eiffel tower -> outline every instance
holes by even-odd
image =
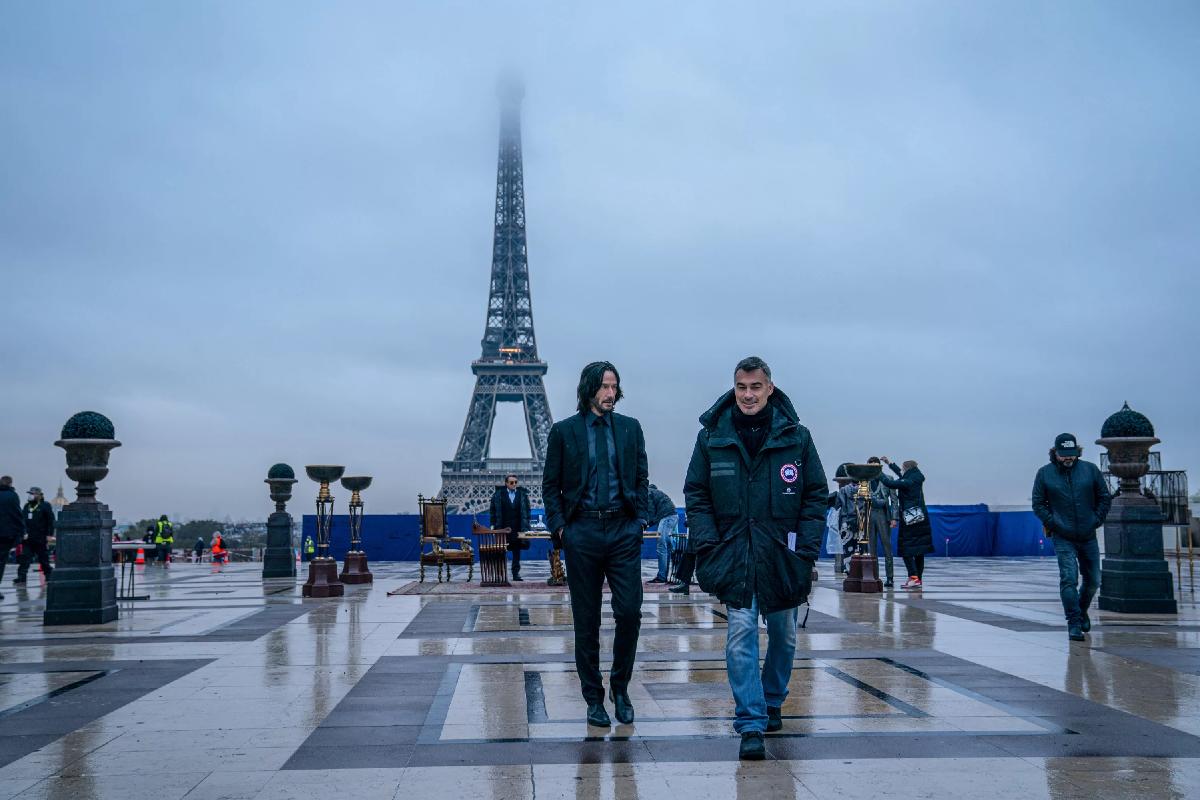
[[[495,220],[490,288],[481,357],[470,365],[476,382],[455,459],[442,462],[442,496],[446,498],[449,513],[472,514],[487,510],[491,495],[507,474],[515,474],[530,493],[531,506],[541,508],[541,483],[549,433],[553,422],[543,382],[548,365],[539,359],[534,332],[527,257],[520,120],[523,87],[511,80],[500,85],[501,108]],[[523,403],[531,459],[490,459],[491,432],[499,402]]]

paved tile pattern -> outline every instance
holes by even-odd
[[[1097,626],[1085,644],[1068,643],[1056,597],[1057,570],[1049,559],[933,561],[922,593],[863,596],[842,593],[825,567],[801,636],[781,733],[769,736],[767,762],[738,764],[724,660],[725,610],[706,595],[647,594],[639,659],[630,693],[639,715],[635,724],[604,730],[586,727],[573,666],[571,614],[565,593],[386,596],[417,574],[411,565],[375,564],[373,586],[349,587],[343,599],[303,600],[294,581],[261,581],[254,565],[145,567],[138,581],[150,599],[123,604],[121,620],[109,625],[43,629],[44,586],[15,587],[0,601],[0,798],[245,798],[475,796],[494,798],[781,797],[953,797],[1088,798],[1183,798],[1200,796],[1200,612],[1190,591],[1184,591],[1179,617],[1093,614]],[[523,569],[529,579],[544,578],[545,564]]]

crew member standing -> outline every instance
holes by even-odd
[[[49,504],[45,502],[42,490],[36,486],[30,488],[28,492],[30,499],[24,507],[24,514],[26,534],[18,564],[18,572],[13,584],[26,584],[28,570],[35,555],[47,581],[52,571],[48,554],[48,537],[53,534],[55,523],[54,513]]]
[[[155,525],[154,543],[156,546],[156,554],[157,560],[165,565],[166,564],[169,551],[170,543],[173,543],[173,527],[169,520],[167,515],[162,514]]]
[[[701,425],[684,484],[690,538],[696,553],[696,576],[701,588],[726,604],[727,626],[726,655],[727,671],[735,706],[734,730],[741,736],[739,757],[748,761],[765,758],[764,731],[779,731],[795,655],[797,608],[806,601],[811,587],[814,563],[819,555],[827,501],[827,479],[809,431],[799,421],[791,401],[773,384],[769,367],[760,357],[747,357],[735,366],[733,389],[725,392],[700,418]],[[765,619],[768,642],[766,655],[760,667],[758,618]]]
[[[9,551],[25,537],[25,521],[19,497],[12,485],[13,478],[7,476],[0,476],[0,580],[2,580],[4,571],[8,561]]]
[[[520,479],[514,474],[508,474],[505,479],[505,484],[497,489],[491,498],[490,511],[490,524],[493,529],[508,529],[507,546],[512,555],[512,580],[518,582],[524,581],[519,575],[522,544],[529,545],[518,537],[520,533],[529,529],[531,517],[530,506],[527,489],[518,485]]]
[[[891,537],[891,528],[897,527],[898,513],[894,492],[883,484],[878,476],[869,482],[870,504],[870,519],[868,529],[869,554],[876,560],[876,572],[878,576],[878,558],[881,550],[885,557],[885,587],[890,588],[894,586],[894,566]],[[873,456],[868,459],[868,463],[881,463],[880,458]]]
[[[577,389],[578,413],[556,423],[550,431],[543,477],[543,497],[548,524],[562,542],[568,562],[567,576],[575,630],[575,657],[589,724],[606,728],[612,723],[604,707],[604,688],[599,667],[601,611],[605,579],[610,589],[615,629],[609,693],[618,721],[626,725],[634,721],[634,709],[628,695],[640,629],[642,599],[641,566],[642,533],[649,517],[648,465],[642,429],[638,420],[613,412],[614,405],[623,397],[618,370],[607,361],[589,363],[582,371]]]
[[[908,590],[921,590],[923,586],[925,555],[933,552],[932,529],[923,492],[925,477],[914,460],[904,460],[902,467],[897,467],[888,457],[880,458],[898,477],[894,479],[883,473],[879,479],[884,486],[897,491],[899,508],[898,550],[904,561],[909,577],[902,588]]]

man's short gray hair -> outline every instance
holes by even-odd
[[[735,368],[735,377],[738,372],[752,372],[761,369],[768,379],[771,380],[771,371],[769,366],[762,358],[755,356],[750,356],[740,360]]]

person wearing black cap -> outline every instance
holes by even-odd
[[[30,565],[35,555],[47,581],[52,571],[47,551],[48,537],[53,534],[55,522],[54,514],[49,504],[45,502],[42,490],[35,486],[28,490],[29,500],[24,507],[26,534],[19,559],[17,577],[13,580],[13,584],[25,584]]]
[[[1050,463],[1042,466],[1036,474],[1032,494],[1033,510],[1042,523],[1055,548],[1060,574],[1060,594],[1067,622],[1069,639],[1082,642],[1092,625],[1087,611],[1100,585],[1101,567],[1096,531],[1103,523],[1111,503],[1111,494],[1099,468],[1093,463],[1080,460],[1082,450],[1074,434],[1064,433],[1056,437],[1054,446],[1050,451]]]

